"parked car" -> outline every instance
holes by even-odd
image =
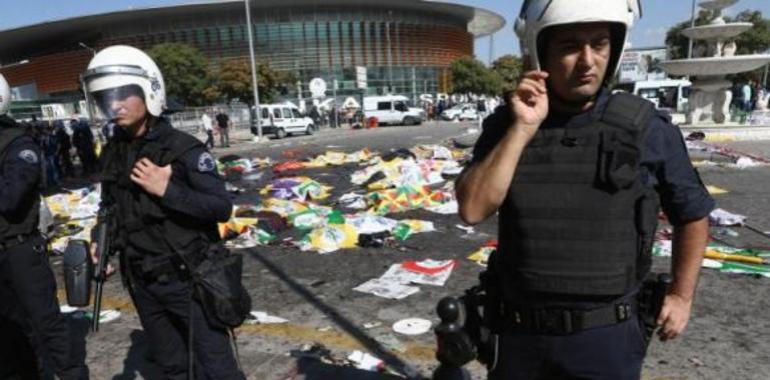
[[[460,121],[465,120],[478,120],[479,116],[476,109],[476,106],[471,104],[460,104],[446,110],[441,115],[443,119],[448,120]]]
[[[290,103],[286,104],[270,104],[260,105],[260,115],[263,135],[274,135],[275,138],[280,139],[298,133],[304,133],[311,136],[318,128],[310,117],[302,115],[298,108]],[[257,134],[256,126],[252,126],[252,134]]]
[[[410,125],[420,125],[425,119],[425,113],[421,108],[409,107],[408,104],[409,99],[405,96],[401,95],[388,95],[384,96],[378,96],[364,97],[364,114],[366,118],[377,117],[379,124]]]
[[[633,93],[646,99],[653,103],[658,109],[667,109],[676,112],[686,112],[688,108],[689,96],[692,84],[687,80],[681,80],[667,79],[669,80],[641,81],[635,83]]]

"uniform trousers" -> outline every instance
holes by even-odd
[[[175,275],[161,280],[147,280],[142,278],[142,274],[132,270],[129,289],[143,328],[148,337],[150,349],[156,363],[161,367],[166,379],[173,380],[186,380],[188,376],[188,328],[192,322],[193,332],[193,349],[195,378],[215,380],[224,379],[246,379],[239,369],[227,331],[213,328],[209,325],[198,301],[193,300],[191,309],[191,286],[190,282]]]
[[[61,380],[78,379],[88,379],[88,369],[82,359],[77,357],[67,321],[60,311],[57,295],[55,278],[48,260],[43,237],[37,236],[23,243],[12,245],[0,251],[0,333],[0,375],[11,376],[10,372],[23,379],[32,378],[51,378],[54,372]]]

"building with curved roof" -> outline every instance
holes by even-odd
[[[328,95],[361,94],[356,88],[356,66],[367,67],[368,94],[391,92],[405,94],[441,92],[447,88],[449,63],[459,57],[473,54],[473,39],[489,35],[502,28],[506,21],[500,16],[487,10],[451,3],[417,0],[262,0],[251,3],[251,15],[257,60],[279,70],[291,70],[297,74],[303,92],[307,92],[310,79],[320,76],[329,84]],[[79,97],[79,74],[84,70],[94,51],[113,44],[126,44],[146,49],[163,42],[185,43],[195,46],[215,64],[223,59],[238,58],[248,59],[249,53],[244,1],[239,0],[209,0],[176,5],[119,11],[64,19],[0,31],[0,69],[14,88],[14,95],[20,99],[57,99]]]

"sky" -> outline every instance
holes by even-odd
[[[0,19],[0,30],[23,26],[51,20],[136,8],[159,6],[189,2],[185,0],[23,0],[0,0],[3,5],[3,15]],[[642,0],[643,18],[636,23],[630,37],[631,47],[649,47],[664,46],[666,32],[672,25],[690,19],[692,2],[687,0]],[[520,9],[522,0],[440,0],[487,9],[503,16],[506,21],[505,27],[494,34],[493,59],[505,54],[519,54],[519,44],[512,30],[514,21]],[[746,9],[760,10],[766,17],[770,17],[770,0],[742,0],[725,11],[725,15],[734,15]],[[489,62],[490,43],[488,37],[476,40],[475,53],[482,62]]]

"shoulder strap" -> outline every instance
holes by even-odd
[[[167,163],[170,163],[176,160],[191,149],[198,147],[202,147],[203,143],[195,137],[184,132],[176,130],[173,130],[172,138],[166,148],[168,152],[166,155]]]
[[[636,135],[640,134],[650,119],[656,115],[656,111],[652,103],[637,96],[630,94],[621,92],[611,96],[600,120],[606,124],[632,134]]]
[[[639,97],[626,93],[618,93],[611,96],[600,120],[607,130],[601,133],[600,154],[597,163],[597,183],[612,192],[629,187],[638,179],[638,168],[641,157],[644,130],[649,121],[657,114],[652,103]]]
[[[192,149],[204,144],[195,137],[180,131],[169,128],[167,135],[159,139],[146,144],[142,150],[142,155],[146,153],[149,158],[159,166],[165,166],[174,162],[180,158],[184,154]]]

